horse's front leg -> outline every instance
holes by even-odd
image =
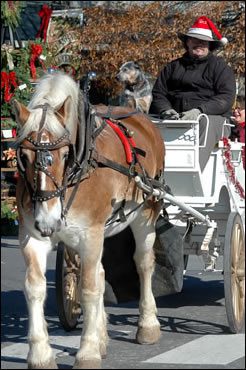
[[[107,336],[106,325],[106,317],[103,300],[104,288],[104,271],[102,267],[101,261],[104,237],[103,229],[99,230],[90,228],[83,243],[80,255],[81,259],[81,303],[83,314],[83,329],[81,339],[80,348],[76,356],[74,367],[74,369],[90,369],[101,368],[101,358],[106,355]]]
[[[138,330],[136,336],[137,342],[141,344],[155,344],[159,339],[161,334],[160,329],[160,324],[157,318],[157,310],[155,300],[152,291],[152,276],[154,269],[155,260],[153,248],[154,242],[156,237],[154,224],[150,220],[150,216],[147,224],[146,222],[145,215],[139,216],[137,220],[135,220],[131,226],[134,236],[136,245],[136,249],[134,254],[134,258],[140,281],[140,298],[139,307],[140,315],[138,323]]]
[[[44,303],[46,296],[46,280],[45,276],[47,256],[52,248],[49,241],[45,242],[30,238],[28,242],[24,245],[20,242],[27,267],[25,279],[25,288],[24,290],[28,308],[29,318],[29,328],[28,332],[29,350],[27,361],[29,369],[58,369],[50,346],[48,340],[47,326],[44,315]]]

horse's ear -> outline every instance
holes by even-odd
[[[22,104],[15,99],[11,102],[11,103],[13,114],[14,114],[17,121],[20,125],[24,125],[28,119],[30,114],[29,110]]]
[[[61,107],[57,110],[56,115],[57,113],[58,117],[62,117],[64,122],[66,122],[69,116],[72,106],[72,100],[71,96],[68,96],[65,100]]]

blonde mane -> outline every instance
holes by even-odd
[[[30,102],[27,107],[31,114],[25,124],[21,129],[19,133],[18,141],[22,141],[31,131],[38,131],[41,120],[43,109],[37,107],[44,104],[48,104],[48,108],[45,119],[44,128],[56,136],[61,136],[64,132],[64,128],[60,123],[55,113],[63,104],[67,97],[71,96],[72,108],[69,113],[69,116],[65,123],[66,125],[66,129],[72,134],[77,127],[78,115],[78,103],[83,104],[82,100],[79,103],[79,87],[71,77],[61,72],[57,72],[53,74],[47,74],[42,77],[39,82],[32,97]]]

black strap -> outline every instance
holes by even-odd
[[[46,114],[48,109],[48,107],[50,107],[48,103],[44,103],[43,105],[39,105],[35,107],[35,109],[40,108],[44,111],[42,111],[41,121],[40,121],[38,134],[37,141],[40,142],[41,138],[41,134],[45,121]]]
[[[127,176],[133,177],[137,175],[139,174],[135,171],[135,169],[132,171],[131,167],[126,167],[122,165],[112,161],[109,159],[101,155],[96,152],[93,153],[93,158],[97,164],[97,165],[111,168],[117,171],[122,173]]]
[[[136,110],[135,111],[124,114],[113,114],[112,112],[112,108],[111,110],[109,106],[108,112],[106,113],[104,113],[96,112],[96,116],[102,117],[106,119],[113,119],[118,120],[130,117],[133,115],[140,114],[142,113]]]
[[[144,157],[146,156],[146,152],[143,150],[139,148],[135,147],[132,149],[136,152],[135,153],[140,155]]]
[[[83,179],[89,176],[89,174],[84,174],[84,172],[81,168],[81,171],[76,183],[73,188],[72,192],[66,206],[63,210],[62,215],[65,220],[65,218],[71,206],[77,191],[80,184]]]

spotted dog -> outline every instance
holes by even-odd
[[[116,79],[124,84],[123,105],[126,105],[136,109],[144,113],[148,113],[152,99],[152,87],[144,74],[137,63],[132,61],[130,61],[125,63],[121,66],[117,75],[116,74]]]

